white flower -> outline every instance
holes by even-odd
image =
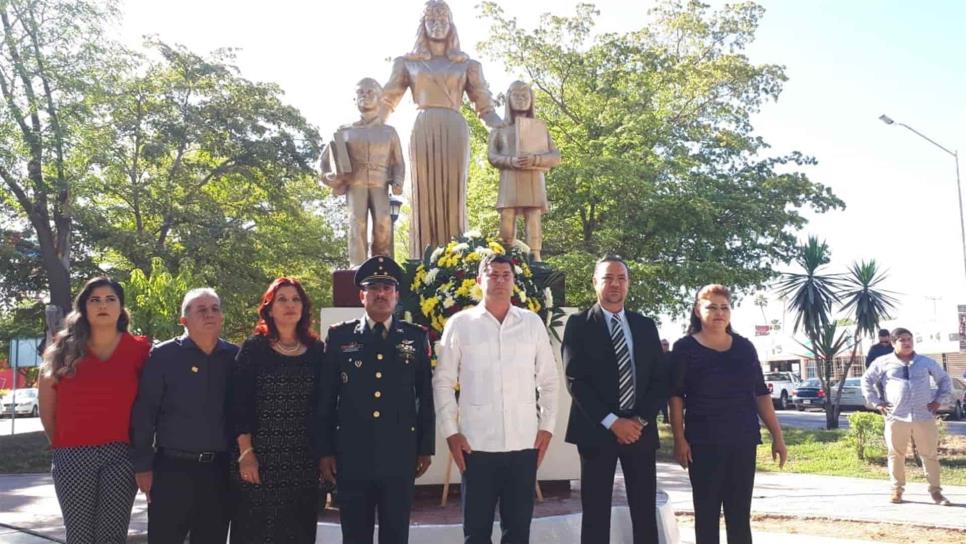
[[[458,244],[453,247],[453,251],[456,252],[462,252],[468,249],[469,249],[469,247],[468,243],[463,242]]]
[[[478,238],[482,237],[482,235],[481,231],[477,230],[471,230],[464,233],[464,237],[471,238]]]
[[[434,283],[437,276],[439,272],[439,268],[431,268],[427,273],[424,279],[424,284],[428,285]]]
[[[442,254],[442,253],[444,249],[443,247],[437,247],[433,252],[430,257],[430,261],[431,263],[435,263]]]
[[[487,247],[480,246],[475,249],[474,252],[480,255],[481,257],[482,258],[487,256],[493,254],[493,251]]]
[[[444,306],[442,307],[447,309],[451,307],[455,304],[455,299],[450,296],[447,296],[443,301],[442,305]]]
[[[522,268],[516,265],[514,265],[514,273],[516,276],[520,276],[523,275],[523,271]]]
[[[548,287],[544,289],[545,307],[547,308],[551,308],[554,306],[554,302],[552,293],[551,289]]]

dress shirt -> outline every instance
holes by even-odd
[[[152,350],[144,368],[132,414],[132,458],[135,471],[140,472],[151,470],[155,451],[154,446],[192,452],[226,452],[229,447],[229,432],[226,419],[227,405],[226,397],[231,368],[239,347],[220,339],[211,354],[204,353],[188,336],[184,335],[160,344]]]
[[[366,312],[365,317],[369,330],[373,330],[378,321],[373,320]],[[385,330],[388,331],[392,325],[393,321],[393,317],[391,316],[385,321],[383,323]]]
[[[440,344],[438,364],[434,372],[433,387],[439,429],[445,438],[462,432],[474,451],[501,452],[532,449],[538,430],[553,431],[557,412],[558,372],[545,325],[537,314],[511,305],[502,323],[486,310],[481,302],[475,307],[457,313],[446,323]],[[460,392],[458,402],[455,394],[457,385]]]
[[[634,357],[634,345],[632,336],[630,326],[623,308],[615,314],[607,310],[601,306],[601,311],[606,320],[608,331],[608,336],[612,335],[612,324],[613,316],[617,315],[620,320],[630,357],[632,379],[636,391],[637,384],[636,367]],[[605,428],[610,429],[614,422],[619,418],[615,413],[609,413],[601,422]]]
[[[936,416],[928,410],[927,404],[935,401],[941,403],[951,395],[951,381],[948,375],[936,361],[916,353],[908,365],[893,353],[877,358],[865,372],[862,379],[862,392],[868,402],[877,406],[885,402],[892,405],[888,418],[907,422],[932,420]],[[930,383],[930,375],[935,382],[938,389],[933,390]]]

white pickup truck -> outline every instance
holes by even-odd
[[[776,408],[782,410],[788,409],[791,405],[792,392],[802,381],[798,375],[792,372],[780,371],[778,372],[764,372],[764,378],[765,382],[770,392]]]

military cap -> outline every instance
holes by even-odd
[[[363,263],[357,270],[354,277],[354,281],[357,286],[361,288],[373,283],[380,283],[398,286],[402,280],[403,272],[401,268],[394,260],[389,257],[383,256],[374,256]]]

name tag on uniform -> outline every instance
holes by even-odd
[[[356,342],[351,343],[340,346],[340,350],[344,353],[349,353],[358,352],[362,350],[362,345]]]

